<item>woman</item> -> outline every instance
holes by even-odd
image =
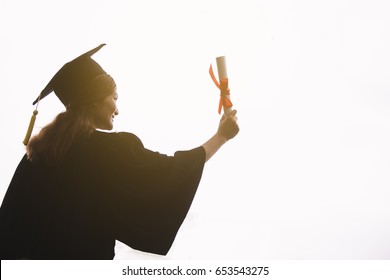
[[[114,117],[119,114],[115,103],[118,97],[114,80],[90,57],[104,45],[100,46],[63,65],[33,104],[38,102],[53,91],[65,106],[66,111],[58,115],[53,122],[45,127],[28,142],[26,153],[15,172],[2,204],[0,212],[0,249],[1,259],[114,259],[115,239],[123,242],[134,249],[157,254],[167,254],[189,209],[199,184],[205,162],[227,141],[235,136],[239,130],[234,111],[221,120],[216,134],[200,147],[187,151],[177,151],[174,156],[167,156],[146,149],[138,138],[130,133],[110,133],[99,130],[112,130]]]

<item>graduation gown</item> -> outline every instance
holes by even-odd
[[[121,241],[134,249],[157,254],[165,255],[169,250],[194,198],[203,170],[205,159],[205,152],[202,146],[192,150],[176,152],[174,156],[168,156],[145,149],[142,143],[135,135],[128,133],[108,133],[96,131],[78,141],[72,147],[61,165],[53,168],[32,163],[24,156],[16,170],[3,201],[0,211],[0,259],[114,259],[115,240]]]

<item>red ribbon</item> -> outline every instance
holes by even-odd
[[[210,75],[212,79],[215,84],[220,90],[220,98],[218,112],[220,115],[222,107],[227,108],[231,108],[233,105],[229,97],[228,97],[230,94],[230,90],[228,86],[228,78],[222,78],[219,84],[213,72],[212,65],[210,65],[209,72]]]

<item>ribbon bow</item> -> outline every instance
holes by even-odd
[[[230,93],[230,90],[228,86],[228,78],[222,78],[219,84],[213,72],[212,65],[210,65],[209,72],[210,75],[212,79],[215,84],[220,90],[220,98],[218,112],[220,115],[222,107],[227,108],[231,108],[233,105],[229,97]]]

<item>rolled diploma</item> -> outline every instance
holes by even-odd
[[[218,72],[219,81],[220,81],[224,78],[226,78],[228,77],[227,73],[225,56],[219,56],[221,57],[217,57],[216,60]],[[224,111],[224,115],[228,115],[232,110],[232,106],[231,108],[225,108],[225,106],[223,106]],[[229,95],[226,97],[230,99],[230,95]]]

